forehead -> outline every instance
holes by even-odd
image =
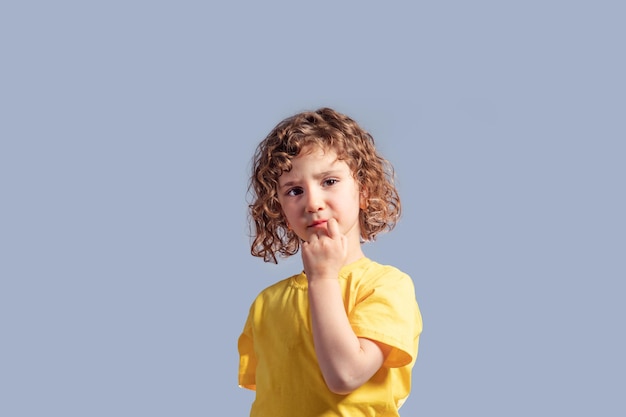
[[[291,161],[291,169],[282,173],[279,178],[279,184],[294,178],[307,175],[320,175],[328,173],[334,173],[351,172],[345,161],[338,158],[336,151],[315,146],[310,146],[305,148],[295,157]]]

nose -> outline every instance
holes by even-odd
[[[320,192],[318,190],[310,189],[307,192],[306,208],[307,212],[312,213],[322,210],[324,206],[323,199]]]

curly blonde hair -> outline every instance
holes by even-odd
[[[253,256],[262,257],[264,261],[277,263],[277,254],[284,258],[298,253],[301,243],[297,235],[289,229],[279,203],[277,191],[278,179],[282,173],[290,171],[292,167],[291,161],[300,154],[303,148],[313,145],[318,146],[325,150],[331,149],[336,152],[338,159],[347,163],[366,198],[365,208],[360,210],[359,218],[362,241],[373,241],[378,233],[394,229],[401,212],[401,204],[394,181],[395,177],[392,165],[376,151],[373,137],[356,123],[353,119],[330,108],[321,108],[315,111],[307,111],[296,114],[281,121],[257,147],[253,159],[252,170],[248,190],[252,200],[249,206],[250,225],[255,224],[251,252]]]

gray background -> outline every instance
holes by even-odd
[[[300,269],[297,257],[275,266],[249,256],[245,200],[249,162],[255,146],[278,121],[300,110],[331,106],[352,116],[374,135],[382,153],[395,164],[405,213],[397,229],[364,248],[377,261],[395,265],[412,275],[425,324],[411,395],[402,410],[404,416],[624,415],[624,290],[626,237],[624,179],[626,93],[624,49],[626,7],[619,1],[591,1],[283,2],[124,1],[98,2],[3,2],[0,8],[0,410],[1,416],[246,416],[253,394],[237,387],[237,339],[253,296],[265,286]]]

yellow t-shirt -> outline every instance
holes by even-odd
[[[307,290],[307,279],[304,273],[283,280],[263,290],[254,301],[238,343],[240,359],[239,368],[239,386],[257,391],[251,410],[250,417],[398,416],[398,409],[409,394],[411,386],[411,371],[417,356],[419,336],[422,330],[422,318],[416,301],[413,283],[408,275],[394,267],[379,264],[367,258],[361,259],[341,269],[339,280],[348,317],[356,336],[374,340],[393,347],[383,365],[369,381],[348,395],[336,395],[327,388],[318,364],[314,348]]]

